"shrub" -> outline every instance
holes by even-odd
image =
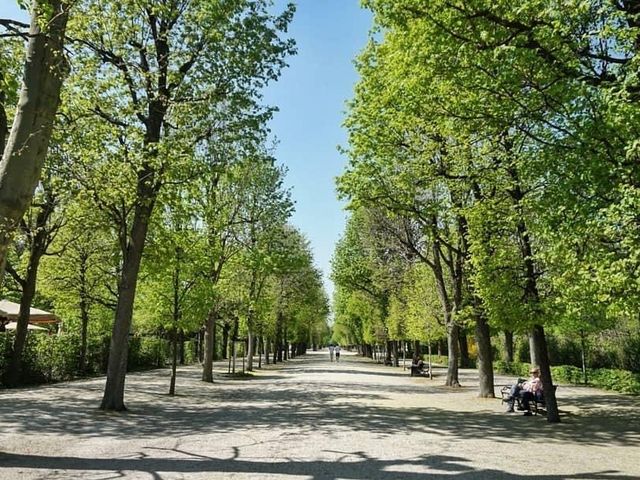
[[[131,336],[129,343],[128,370],[146,369],[157,367],[164,367],[169,360],[170,356],[170,345],[168,340],[156,337],[138,336]]]
[[[69,380],[87,374],[101,374],[106,373],[110,338],[106,336],[88,337],[87,343],[86,369],[81,373],[79,364],[80,352],[80,337],[76,334],[70,334],[48,335],[44,333],[27,334],[22,360],[22,367],[21,384],[25,385]],[[132,337],[130,341],[129,359],[128,368],[135,369],[152,368],[164,365],[168,357],[169,347],[167,340],[153,337]],[[0,333],[0,378],[7,367],[7,363],[14,337],[12,332]]]
[[[604,369],[587,369],[588,384],[595,387],[625,393],[640,394],[640,375],[626,370]],[[578,367],[567,365],[551,367],[553,381],[560,383],[582,384],[584,380],[582,370]],[[524,378],[529,376],[530,365],[526,363],[494,361],[494,369],[500,373],[512,375]]]
[[[193,340],[185,341],[183,346],[184,350],[184,359],[186,364],[191,364],[196,363],[197,359],[198,359],[197,354],[197,345],[194,339]]]

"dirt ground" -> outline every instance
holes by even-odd
[[[105,413],[98,409],[105,378],[0,392],[0,479],[277,479],[516,479],[640,479],[640,398],[592,389],[560,385],[557,392],[563,423],[549,425],[544,417],[507,414],[498,399],[477,399],[477,375],[470,369],[461,372],[462,389],[443,388],[443,371],[433,379],[409,377],[407,369],[379,365],[344,351],[339,364],[330,362],[326,350],[260,370],[251,378],[229,378],[223,375],[224,364],[216,364],[217,375],[214,384],[201,383],[199,367],[180,368],[176,396],[168,397],[169,371],[163,370],[132,374],[127,379],[126,401],[130,411],[123,413]],[[509,384],[514,379],[497,376],[496,385]]]

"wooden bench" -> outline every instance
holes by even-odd
[[[532,413],[536,415],[541,414],[546,415],[546,403],[543,395],[541,398],[535,397],[529,401]],[[501,393],[501,404],[508,403],[512,386],[513,385],[503,385],[500,391]],[[524,411],[521,402],[521,400],[518,396],[515,400],[518,410]],[[557,391],[557,385],[553,385],[554,392]]]

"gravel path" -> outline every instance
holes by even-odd
[[[104,378],[0,392],[0,479],[275,479],[476,479],[640,479],[640,399],[587,388],[560,386],[557,391],[563,423],[549,426],[545,418],[506,414],[499,400],[475,398],[477,380],[473,370],[462,370],[463,388],[452,390],[442,386],[442,374],[434,379],[412,378],[401,368],[386,367],[344,352],[339,364],[329,362],[326,350],[261,370],[252,379],[233,379],[218,375],[214,384],[202,384],[198,366],[180,369],[176,397],[168,397],[168,370],[132,374],[128,376],[126,400],[130,411],[119,414],[98,411]],[[510,379],[498,376],[496,384],[509,383]]]

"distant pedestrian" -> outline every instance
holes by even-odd
[[[334,349],[335,356],[336,360],[336,362],[339,362],[340,356],[340,346],[338,345],[336,345]]]
[[[334,347],[333,345],[329,345],[330,361],[333,362],[334,358]]]

